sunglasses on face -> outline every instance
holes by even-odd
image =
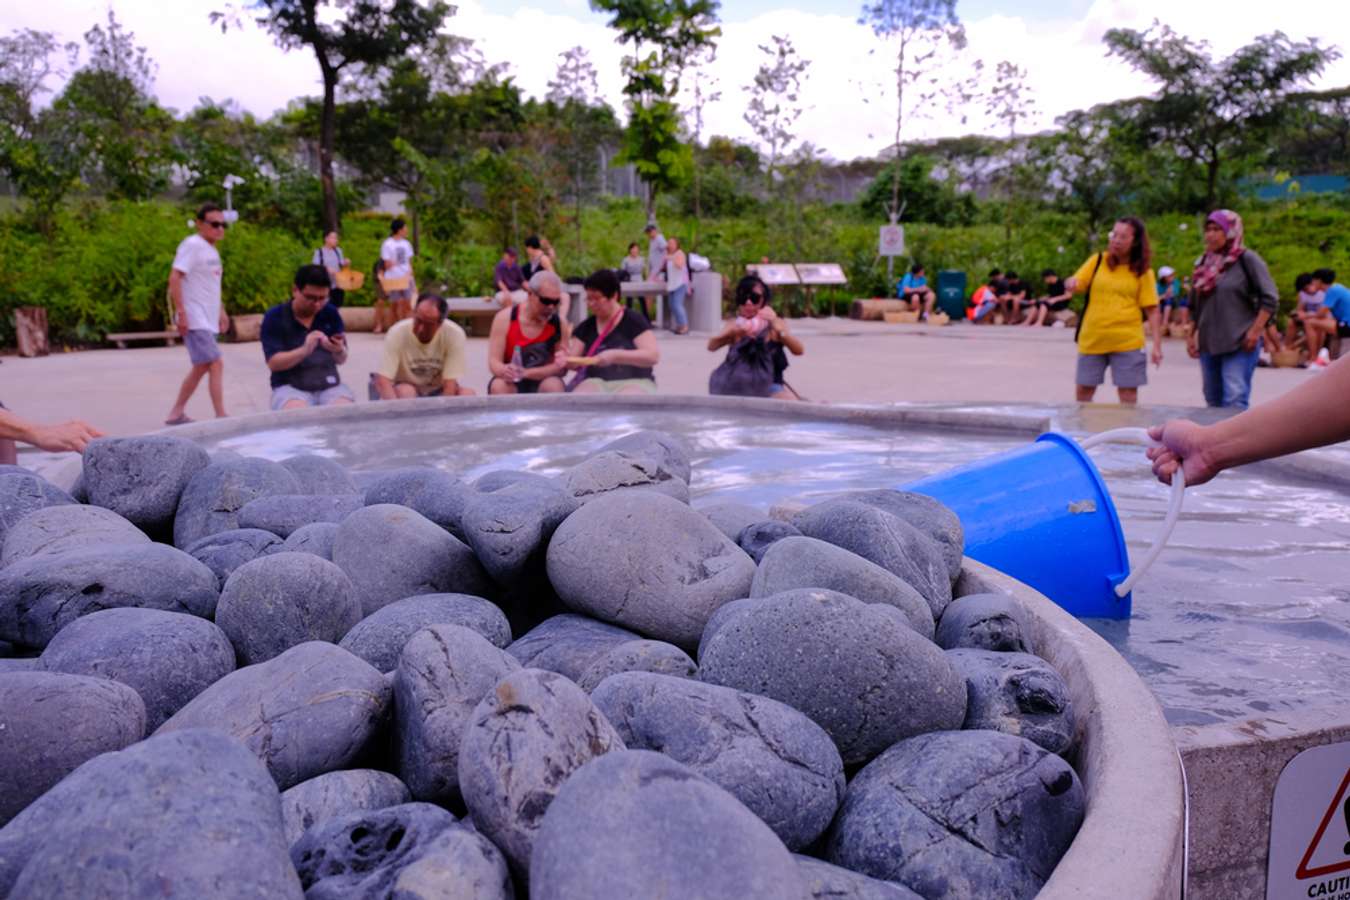
[[[204,220],[207,225],[214,228],[218,228],[223,230],[228,228],[228,223],[223,220]]]
[[[556,297],[548,298],[550,297],[539,296],[540,302],[546,305],[559,305],[561,301],[561,297]]]

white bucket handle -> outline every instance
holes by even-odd
[[[1182,505],[1185,482],[1182,466],[1178,467],[1172,479],[1169,505],[1161,531],[1139,565],[1134,568],[1124,580],[1114,588],[1116,595],[1123,598],[1129,593],[1136,582],[1150,567],[1164,548],[1178,520]],[[1085,451],[1104,443],[1131,443],[1149,447],[1158,446],[1145,428],[1119,428],[1100,433],[1085,439],[1079,443]]]

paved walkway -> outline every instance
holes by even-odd
[[[935,328],[834,319],[796,320],[791,325],[806,345],[806,356],[793,358],[786,380],[807,398],[827,403],[870,404],[937,401],[965,403],[1039,402],[1057,404],[1072,401],[1075,348],[1066,330],[957,325]],[[81,417],[113,435],[130,435],[159,429],[187,366],[186,350],[161,346],[62,353],[36,359],[4,357],[0,370],[0,400],[19,413],[50,422]],[[676,336],[660,332],[662,359],[656,371],[661,392],[706,395],[708,375],[724,355],[706,351],[706,335]],[[232,416],[263,412],[269,409],[268,373],[258,343],[224,344],[226,405]],[[1168,340],[1162,368],[1149,368],[1150,384],[1141,390],[1141,400],[1148,405],[1201,406],[1200,374],[1179,340]],[[367,376],[380,357],[381,337],[365,333],[351,334],[351,359],[342,369],[343,378],[365,403]],[[1260,369],[1255,380],[1254,401],[1270,400],[1316,374],[1303,369]],[[487,383],[486,338],[470,339],[468,385],[482,393]],[[198,420],[212,416],[204,381],[187,409]],[[1114,403],[1116,393],[1108,386],[1099,391],[1098,400]]]

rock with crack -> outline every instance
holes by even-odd
[[[959,728],[965,717],[965,684],[940,649],[904,625],[893,608],[865,603],[832,590],[801,589],[743,603],[722,620],[704,645],[699,661],[701,680],[771,697],[805,713],[832,736],[846,765],[864,763],[898,740],[930,731]]]
[[[852,500],[876,507],[903,519],[922,533],[936,540],[941,547],[950,578],[954,582],[959,575],[964,555],[964,531],[959,518],[948,506],[933,498],[923,494],[887,489],[845,493],[841,499]]]
[[[0,825],[10,820],[29,804],[86,761],[102,753],[119,750],[140,740],[145,734],[146,709],[139,695],[130,686],[101,678],[40,671],[20,671],[0,675]]]
[[[733,541],[737,541],[741,533],[746,527],[766,519],[764,511],[757,507],[742,503],[730,502],[720,502],[698,507],[696,511],[703,515],[720,531]]]
[[[233,529],[208,536],[187,548],[187,553],[208,567],[215,574],[218,586],[222,589],[232,573],[246,563],[269,554],[279,552],[283,549],[283,540],[273,533],[259,529]]]
[[[0,474],[0,544],[4,543],[8,529],[32,512],[51,506],[76,504],[74,498],[45,480],[35,475],[13,472],[8,474]]]
[[[573,681],[580,681],[588,669],[618,647],[642,638],[634,632],[585,616],[569,613],[552,616],[530,630],[506,647],[507,651],[526,667],[556,672]]]
[[[590,456],[563,474],[561,480],[564,492],[580,503],[589,503],[600,497],[612,495],[629,495],[640,492],[653,492],[666,495],[686,504],[690,501],[688,484],[650,457],[621,451],[605,451]]]
[[[210,618],[214,613],[218,597],[216,578],[206,566],[179,550],[163,544],[147,543],[100,546],[30,557],[0,570],[0,638],[41,649],[64,627],[81,616],[104,609],[119,607],[135,607],[180,612]]]
[[[924,900],[921,896],[901,884],[872,878],[809,856],[795,855],[801,875],[805,880],[811,900]]]
[[[799,588],[818,588],[836,591],[871,604],[887,604],[900,610],[916,632],[931,640],[934,634],[934,618],[928,602],[915,588],[889,571],[843,548],[814,538],[795,536],[783,539],[768,549],[760,561],[751,586],[750,597],[757,598]]]
[[[361,494],[354,481],[342,465],[331,459],[313,454],[301,454],[282,459],[279,464],[292,473],[298,485],[300,493],[315,496],[323,496]]]
[[[349,578],[336,564],[310,554],[280,552],[256,559],[241,566],[231,574],[220,596],[215,621],[229,637],[236,650],[241,665],[253,665],[273,658],[290,648],[309,641],[337,642],[361,620],[361,607]]]
[[[398,775],[407,784],[414,798],[444,805],[459,802],[459,757],[462,738],[478,704],[502,679],[521,668],[519,662],[474,631],[458,625],[432,625],[419,630],[404,647],[394,678],[395,717],[395,755]]]
[[[332,549],[338,529],[337,523],[321,522],[303,526],[291,533],[285,540],[280,550],[284,552],[296,552],[309,553],[330,561],[332,556]]]
[[[559,789],[572,773],[595,757],[624,748],[621,738],[581,689],[561,675],[536,669],[523,669],[506,676],[478,704],[464,730],[459,755],[458,781],[461,793],[477,827],[504,852],[514,871],[527,873],[534,839],[541,821]]]
[[[628,748],[658,750],[727,790],[768,825],[790,850],[799,850],[812,844],[828,827],[845,793],[843,761],[828,734],[802,713],[772,699],[714,685],[643,672],[628,672],[609,677],[590,696],[614,727]]]
[[[138,897],[224,898],[247,897],[299,900],[304,894],[288,857],[277,789],[258,760],[236,741],[215,731],[193,730],[153,737],[118,752],[105,753],[86,762],[0,830],[0,896],[69,898]]]
[[[617,451],[650,458],[661,467],[687,484],[691,479],[691,447],[685,439],[670,433],[654,430],[641,430],[623,436],[601,447],[598,452]]]
[[[211,463],[207,452],[190,439],[166,435],[148,435],[122,438],[99,438],[89,443],[83,454],[82,484],[89,503],[115,512],[139,527],[159,532],[172,525],[184,490],[192,478]]]
[[[414,510],[462,541],[465,537],[460,521],[464,504],[472,493],[471,489],[459,479],[445,472],[429,467],[416,467],[383,474],[366,486],[365,497],[366,505],[391,504],[405,506]]]
[[[146,732],[152,732],[202,691],[235,669],[235,651],[225,633],[214,623],[196,616],[150,609],[116,608],[95,612],[79,618],[58,632],[42,653],[42,667],[47,671],[106,678],[131,686],[141,697],[146,708]]]
[[[509,487],[520,485],[531,485],[543,488],[558,487],[555,479],[535,473],[511,469],[501,469],[487,472],[474,481],[472,485],[473,490],[480,493],[494,493]]]
[[[792,536],[800,536],[801,532],[794,526],[788,523],[775,520],[763,520],[748,525],[736,538],[736,542],[752,559],[757,564],[761,561],[765,553],[777,542]]]
[[[240,526],[244,528],[256,528],[269,531],[284,539],[306,525],[323,522],[336,524],[365,505],[361,497],[356,494],[320,496],[299,494],[261,497],[250,502],[240,509],[238,516]]]
[[[755,568],[753,561],[704,517],[682,503],[655,492],[638,492],[595,499],[567,518],[556,530],[547,552],[547,573],[559,596],[570,608],[683,647],[695,647],[709,618],[720,605],[747,595]]]
[[[287,845],[293,845],[307,831],[342,816],[404,804],[410,801],[409,789],[393,774],[373,769],[351,769],[327,773],[297,784],[281,794],[283,822]]]
[[[668,643],[643,639],[629,641],[619,644],[591,663],[576,680],[581,688],[590,693],[609,676],[623,672],[650,672],[682,679],[697,678],[697,665],[682,649]]]
[[[497,647],[503,648],[511,643],[511,631],[505,616],[497,606],[482,598],[464,594],[444,593],[413,596],[391,603],[363,619],[342,638],[340,645],[383,672],[392,672],[397,668],[400,654],[411,637],[424,627],[441,624],[462,626],[473,630]]]
[[[952,583],[942,546],[935,540],[900,518],[878,507],[857,501],[836,499],[811,506],[797,514],[792,523],[805,535],[841,547],[878,565],[895,575],[918,591],[928,603],[934,619],[939,618],[952,597]]]
[[[278,463],[256,457],[246,457],[237,460],[210,464],[193,475],[182,492],[174,520],[173,541],[175,546],[186,549],[207,536],[239,528],[239,511],[251,501],[261,497],[277,495],[293,495],[299,493],[299,486],[293,474]]]
[[[119,544],[147,544],[151,539],[136,526],[112,511],[97,506],[59,505],[35,510],[9,528],[3,540],[3,549],[0,553],[0,568],[22,559],[47,553],[57,553],[91,546],[109,546]]]
[[[1029,654],[971,649],[947,650],[947,658],[966,681],[968,702],[964,728],[994,730],[1027,738],[1050,752],[1064,756],[1072,749],[1075,739],[1075,717],[1068,687],[1061,675],[1043,659]]]
[[[369,664],[331,643],[311,642],[297,646],[266,662],[239,669],[207,688],[160,727],[158,735],[193,728],[215,729],[240,740],[262,760],[282,790],[324,773],[352,767],[378,735],[389,709],[390,683]]]
[[[340,900],[344,898],[388,897],[409,900],[509,900],[514,897],[508,869],[499,851],[481,835],[455,820],[451,814],[428,803],[408,803],[369,811],[354,812],[320,824],[305,833],[291,848],[291,858],[309,900]]]
[[[529,871],[531,900],[569,900],[586,897],[697,897],[703,900],[806,900],[809,896],[795,860],[771,829],[725,790],[669,757],[651,751],[631,750],[607,754],[583,766],[567,781],[549,809],[536,839]]]
[[[923,735],[898,743],[854,777],[828,839],[828,860],[875,878],[901,882],[929,900],[983,896],[996,884],[1002,898],[1034,898],[1073,839],[1084,817],[1084,791],[1074,771],[1059,757],[1023,738],[990,731],[957,731]]]
[[[939,620],[935,633],[935,641],[945,649],[968,648],[1004,652],[1034,653],[1027,617],[1020,603],[1012,596],[995,593],[982,593],[963,596],[950,605]]]
[[[490,587],[486,574],[470,548],[424,516],[406,507],[389,504],[378,504],[363,508],[345,519],[340,525],[333,546],[333,562],[344,570],[353,583],[366,616],[389,604],[413,595],[440,593],[461,593],[482,596]]]
[[[491,493],[470,492],[461,511],[461,528],[466,540],[488,573],[499,584],[510,587],[543,570],[545,553],[549,540],[560,523],[577,508],[578,503],[552,483],[546,487],[523,481]]]

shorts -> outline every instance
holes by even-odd
[[[301,400],[308,406],[325,406],[330,405],[341,399],[354,402],[355,398],[353,393],[347,385],[339,384],[335,386],[319,391],[303,391],[288,385],[283,385],[273,388],[270,404],[271,410],[276,411],[281,409],[288,402],[295,400]]]
[[[995,300],[984,300],[974,310],[973,321],[979,321],[996,308],[997,304]]]
[[[1035,302],[1039,306],[1046,307],[1051,312],[1058,312],[1069,308],[1071,301],[1065,300],[1050,302],[1039,300]]]
[[[585,381],[598,385],[600,392],[612,394],[633,386],[641,387],[644,393],[654,394],[657,392],[654,380],[642,378],[607,380],[596,378],[589,378]]]
[[[1113,385],[1118,388],[1136,388],[1147,384],[1147,360],[1144,350],[1137,350],[1099,354],[1078,354],[1076,374],[1076,385],[1096,387],[1104,383],[1105,373],[1107,366],[1111,368]]]
[[[409,289],[386,291],[386,299],[391,302],[406,301],[410,302],[413,298],[413,291]]]
[[[1170,307],[1179,309],[1184,308],[1188,308],[1190,302],[1185,298],[1176,298],[1162,303],[1161,305],[1165,307]]]
[[[190,329],[183,339],[192,365],[207,365],[221,358],[221,352],[218,345],[216,332],[205,329]]]
[[[541,380],[523,379],[514,383],[517,394],[534,394],[538,393]],[[488,392],[491,393],[491,388],[493,383],[502,379],[494,375],[489,381],[488,386]]]
[[[1342,338],[1350,337],[1350,324],[1338,322],[1337,329],[1337,335]]]
[[[375,385],[375,376],[372,372],[368,384],[368,399],[373,402],[379,401],[383,398],[381,398]],[[419,392],[418,397],[437,397],[442,396],[444,385],[443,383],[432,390],[424,394]]]

